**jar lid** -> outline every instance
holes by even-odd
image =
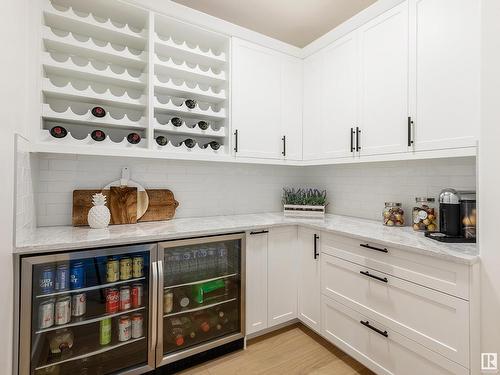
[[[402,204],[398,202],[385,202],[385,206],[392,207],[400,207]]]
[[[415,200],[417,202],[435,202],[435,198],[429,197],[416,197]]]

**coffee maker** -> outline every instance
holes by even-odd
[[[441,191],[439,198],[439,232],[426,232],[425,236],[441,242],[462,243],[472,243],[476,242],[476,195],[475,191],[458,191],[454,189],[448,188]]]

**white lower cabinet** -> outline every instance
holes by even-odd
[[[316,332],[320,333],[320,298],[321,294],[320,285],[320,271],[321,267],[320,256],[320,240],[319,231],[315,231],[311,229],[298,228],[298,245],[299,269],[298,276],[298,317],[300,321]]]
[[[322,335],[341,349],[380,375],[465,375],[469,373],[467,369],[390,329],[379,322],[368,317],[344,305],[325,296],[322,296]],[[433,316],[428,316],[429,321]]]

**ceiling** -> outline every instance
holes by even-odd
[[[303,47],[332,29],[375,2],[377,0],[246,0],[172,0],[175,2],[222,19],[293,45]]]

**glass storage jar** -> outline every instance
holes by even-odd
[[[416,204],[412,211],[413,229],[416,231],[429,231],[433,232],[437,230],[437,211],[434,206],[435,198],[419,197],[415,198]]]
[[[385,207],[383,213],[383,224],[387,226],[404,226],[404,213],[401,203],[395,202],[385,202]]]

